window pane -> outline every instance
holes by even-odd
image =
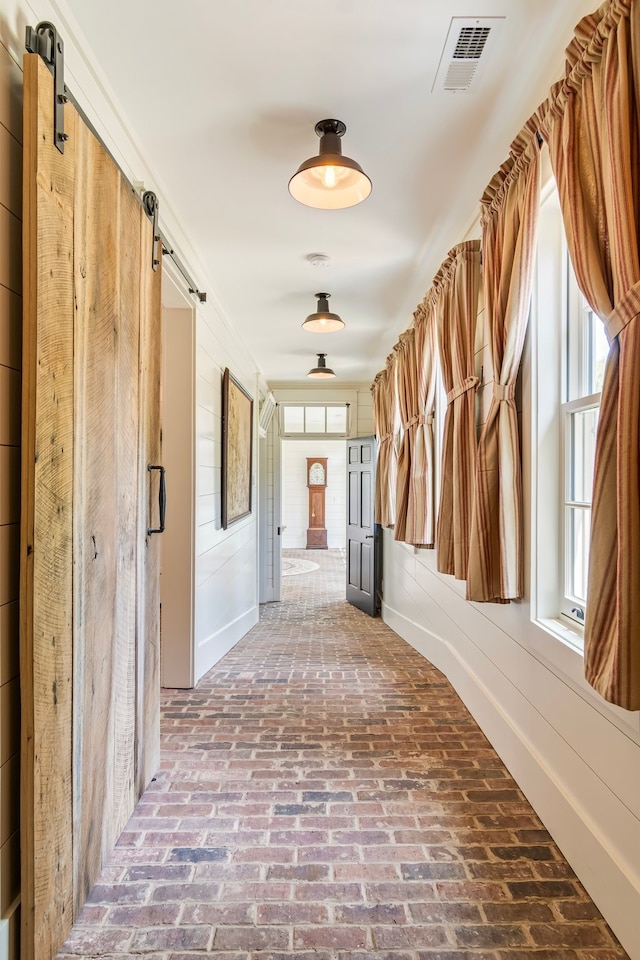
[[[325,407],[305,407],[305,432],[310,433],[325,433]]]
[[[587,308],[588,324],[589,357],[588,388],[589,393],[601,392],[604,378],[604,369],[609,350],[609,346],[602,321],[595,315],[591,309]]]
[[[571,458],[571,468],[569,500],[591,504],[592,496],[596,433],[599,409],[594,407],[583,411],[576,411],[570,414]]]
[[[591,511],[589,508],[567,507],[567,540],[569,548],[567,554],[567,593],[582,604],[586,605]]]
[[[304,407],[285,406],[284,409],[284,421],[283,425],[285,433],[304,433]]]
[[[326,407],[327,421],[327,433],[346,433],[347,427],[347,409],[345,405],[344,407]]]

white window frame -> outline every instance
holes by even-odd
[[[600,392],[562,404],[561,410],[563,439],[562,502],[563,523],[561,525],[561,549],[563,560],[562,570],[563,574],[563,587],[560,598],[560,614],[580,627],[584,625],[586,603],[584,599],[573,594],[570,587],[575,560],[572,564],[571,549],[570,511],[575,510],[591,511],[591,501],[578,501],[571,496],[572,476],[572,418],[575,413],[580,413],[600,408]]]
[[[532,337],[531,432],[532,440],[531,619],[576,652],[583,656],[585,602],[572,594],[574,566],[570,554],[573,542],[570,528],[571,510],[588,510],[591,502],[572,500],[572,429],[576,414],[599,408],[600,395],[586,379],[590,370],[592,338],[583,297],[578,287],[569,259],[559,199],[551,178],[543,194],[540,215],[538,252],[533,288],[531,330]],[[597,316],[593,315],[592,323],[599,323]]]
[[[583,629],[579,622],[565,618],[560,598],[564,592],[564,536],[563,425],[562,404],[567,400],[567,351],[566,322],[568,298],[567,251],[559,199],[554,182],[550,180],[541,197],[538,250],[533,285],[530,329],[531,343],[531,538],[530,542],[531,620],[544,630],[553,646],[559,642],[574,654],[583,655]]]
[[[579,623],[564,616],[559,608],[563,562],[559,535],[564,519],[562,510],[562,404],[567,401],[565,340],[562,319],[567,296],[566,246],[559,201],[553,184],[547,150],[542,150],[543,183],[539,224],[540,240],[532,290],[532,308],[522,372],[523,409],[522,418],[524,521],[525,546],[528,550],[528,593],[520,603],[497,608],[490,617],[499,625],[505,622],[507,631],[531,656],[546,666],[603,717],[626,735],[638,739],[637,717],[603,700],[584,679],[584,631]],[[525,627],[519,615],[528,602],[530,623]]]
[[[351,403],[336,401],[331,402],[317,401],[299,401],[278,402],[279,434],[282,439],[334,439],[338,440],[350,437],[351,417]],[[285,410],[292,407],[301,408],[325,408],[346,408],[346,431],[307,431],[297,432],[285,430]],[[325,428],[326,426],[326,411],[325,413]]]
[[[576,561],[571,554],[573,539],[571,535],[571,511],[591,511],[592,500],[576,500],[572,495],[573,455],[573,425],[576,413],[586,413],[592,410],[599,410],[601,399],[601,391],[593,392],[593,378],[589,376],[593,369],[591,324],[601,322],[587,305],[578,287],[567,252],[565,252],[567,278],[566,285],[567,292],[564,331],[563,366],[565,373],[563,402],[561,406],[562,440],[562,473],[561,500],[562,522],[561,526],[562,586],[560,593],[560,616],[573,628],[583,629],[586,611],[586,599],[575,595],[571,588]]]

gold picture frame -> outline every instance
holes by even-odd
[[[253,430],[253,399],[230,372],[229,368],[225,368],[222,383],[222,523],[223,529],[251,514],[252,510],[252,452]]]

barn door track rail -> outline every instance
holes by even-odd
[[[38,54],[46,64],[54,79],[54,142],[59,152],[64,153],[64,145],[68,137],[64,130],[64,106],[68,99],[67,89],[64,81],[64,44],[62,39],[58,34],[56,27],[51,22],[43,21],[34,28],[27,26],[26,31],[26,48],[28,52]]]
[[[140,195],[76,99],[69,90],[64,81],[64,43],[55,26],[47,21],[42,21],[34,28],[27,25],[25,43],[27,52],[39,54],[54,78],[54,142],[59,152],[64,153],[64,146],[69,137],[64,128],[64,107],[67,102],[71,102],[98,141],[119,169],[121,174],[153,223],[153,234],[151,260],[153,271],[157,270],[160,261],[156,256],[156,244],[161,243],[162,254],[170,256],[176,267],[187,283],[189,293],[197,297],[200,303],[206,302],[207,294],[199,289],[175,252],[172,244],[158,226],[158,212],[159,202],[155,192],[147,191]]]

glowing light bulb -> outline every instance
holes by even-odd
[[[336,186],[337,182],[337,172],[335,166],[325,166],[322,170],[322,177],[324,186],[328,188],[332,188]]]

